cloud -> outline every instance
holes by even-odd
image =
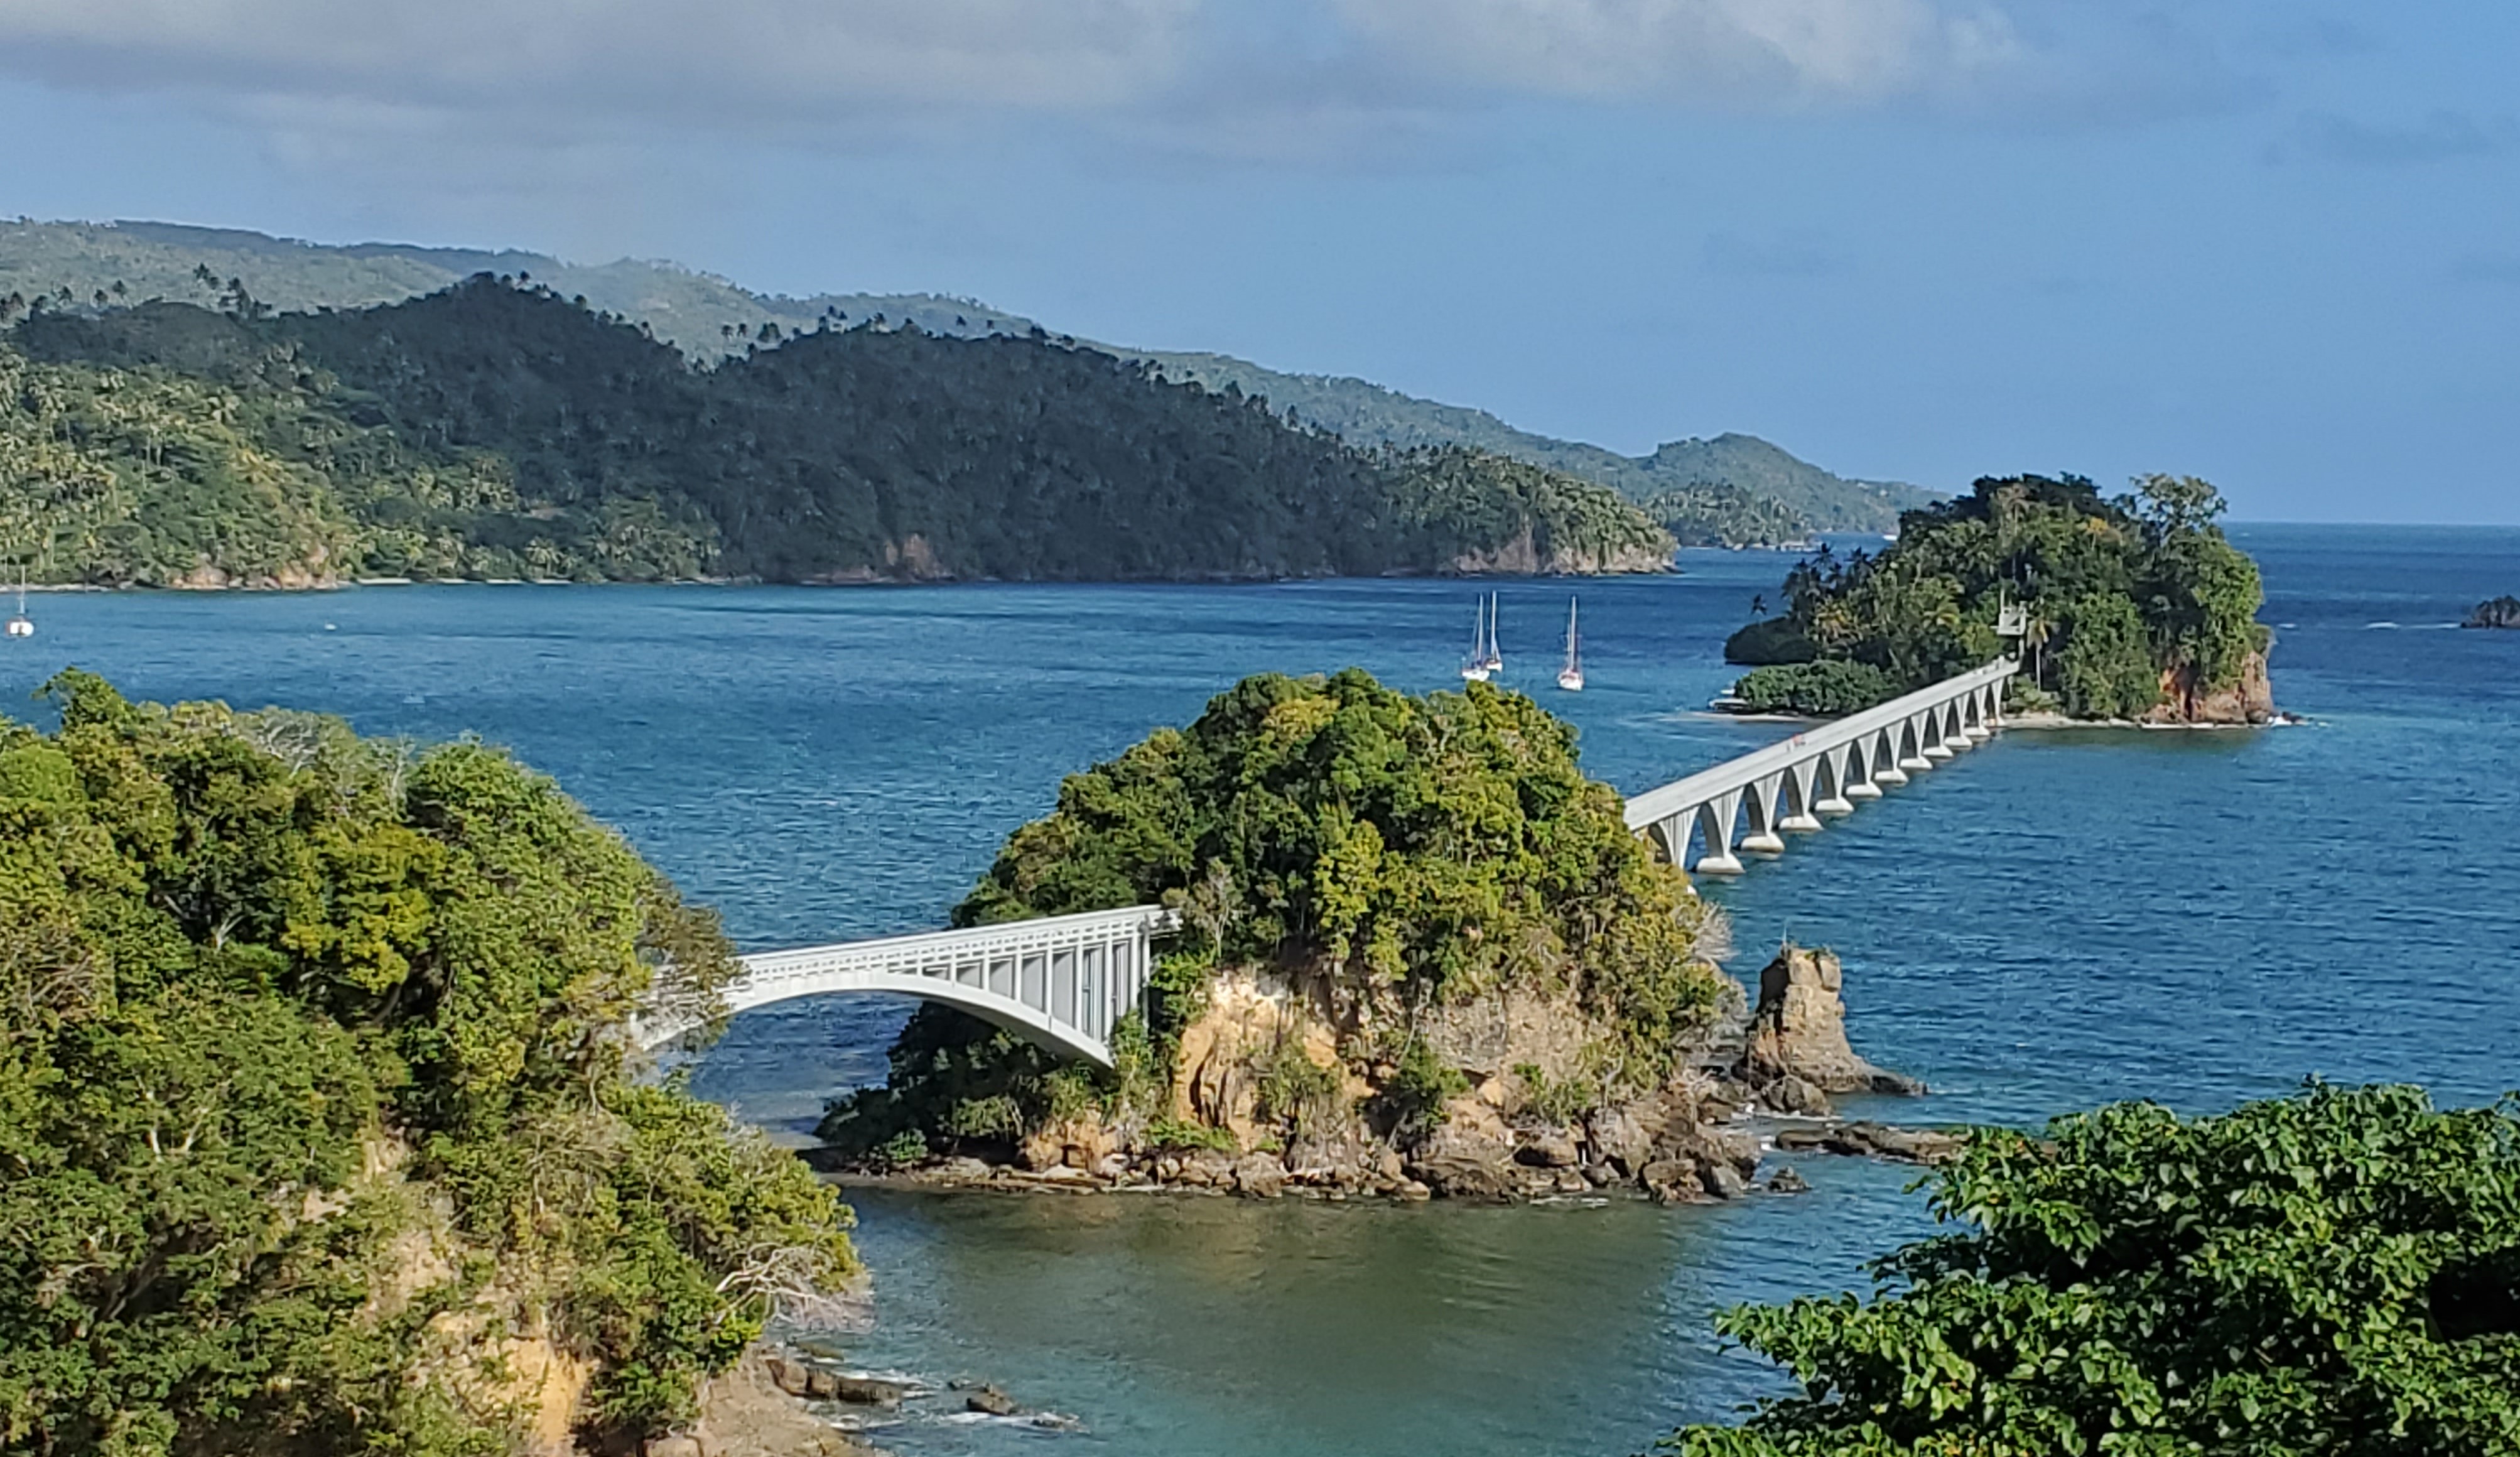
[[[1656,100],[1761,106],[1876,102],[1956,90],[2023,59],[2006,16],[1990,6],[1949,8],[1924,0],[1335,0],[1342,19],[1360,38],[1448,80],[1513,91],[1597,100]]]
[[[659,113],[721,122],[833,117],[903,106],[1088,110],[1130,105],[1175,80],[1197,0],[12,0],[0,10],[0,65],[46,81],[112,87],[158,86],[290,102],[351,102],[370,107],[652,116]]]
[[[2154,10],[2095,12],[2071,0],[0,0],[0,74],[106,93],[158,92],[247,122],[292,159],[453,156],[487,142],[554,157],[674,136],[733,134],[824,150],[872,148],[1012,118],[1089,127],[1143,154],[1338,166],[1444,158],[1487,116],[1519,100],[1744,114],[1923,108],[2023,126],[2149,119],[2229,91],[2191,35]]]
[[[2513,129],[2508,120],[2488,124],[2463,113],[2439,110],[2417,123],[2395,125],[2363,122],[2333,114],[2311,114],[2300,118],[2291,130],[2269,149],[2268,160],[2278,163],[2298,159],[2360,166],[2400,167],[2495,155],[2511,146]]]

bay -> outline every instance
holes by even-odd
[[[2306,726],[2215,734],[2011,733],[1709,893],[1733,915],[1739,975],[1789,935],[1844,954],[1859,1046],[1937,1089],[1901,1118],[2027,1122],[2111,1098],[2153,1097],[2198,1113],[2283,1091],[2305,1077],[2419,1079],[2450,1101],[2483,1101],[2520,1083],[2520,634],[2452,631],[2465,608],[2520,584],[2520,530],[2240,526],[2232,534],[2267,569],[2278,698]],[[37,598],[38,638],[0,650],[0,710],[42,718],[24,695],[65,662],[104,672],[135,698],[217,698],[343,713],[363,731],[430,739],[473,731],[554,775],[758,948],[934,927],[1011,828],[1049,807],[1060,776],[1110,754],[1252,670],[1325,671],[1355,662],[1407,689],[1453,687],[1478,584],[1333,580],[1243,586],[969,586],[895,589],[436,586],[292,595],[78,594]],[[1077,1421],[1069,1433],[958,1418],[944,1399],[921,1402],[881,1438],[902,1453],[1006,1453],[1048,1445],[1120,1453],[1621,1453],[1776,1388],[1760,1362],[1717,1347],[1707,1321],[1723,1302],[1861,1286],[1863,1259],[1927,1226],[1902,1170],[1822,1161],[1813,1195],[1699,1209],[1319,1207],[1172,1199],[862,1196],[860,1242],[877,1275],[877,1327],[851,1343],[853,1359],[933,1381],[975,1375]],[[1778,554],[1689,552],[1682,577],[1504,584],[1505,676],[1576,723],[1591,772],[1636,791],[1767,742],[1780,731],[1696,711],[1730,680],[1719,643],[1790,564]],[[790,1141],[803,1138],[831,1092],[878,1077],[899,1004],[839,998],[748,1013],[694,1070],[696,1086]],[[1582,595],[1590,691],[1549,687],[1568,592]]]

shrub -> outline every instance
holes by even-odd
[[[1766,1405],[1740,1429],[1688,1428],[1666,1443],[1688,1457],[1889,1457],[1893,1454],[2116,1453],[2143,1457],[2501,1457],[2520,1449],[2520,1106],[2440,1112],[2413,1086],[2336,1088],[2314,1083],[2298,1095],[2190,1121],[2153,1104],[2123,1104],[2056,1121],[2044,1139],[2000,1130],[1975,1134],[1958,1161],[1933,1175],[1935,1214],[1962,1231],[1910,1246],[1876,1264],[1877,1293],[1734,1309],[1718,1322],[1725,1334],[1785,1364],[1803,1390]]]
[[[1867,663],[1832,660],[1753,669],[1736,682],[1732,692],[1750,711],[1794,713],[1812,716],[1838,716],[1858,711],[1898,697],[1903,688],[1888,672]]]

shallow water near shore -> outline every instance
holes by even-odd
[[[2447,1101],[2479,1101],[2520,1084],[2520,633],[2448,630],[2474,603],[2520,586],[2520,531],[2237,527],[2268,574],[2277,697],[2306,726],[2221,734],[2013,733],[1707,892],[1732,911],[1742,975],[1787,934],[1844,954],[1858,1047],[1936,1087],[1924,1103],[1880,1110],[1909,1121],[2035,1120],[2110,1098],[2151,1096],[2196,1112],[2284,1091],[2305,1075],[2425,1080]],[[1476,584],[1336,580],[1239,587],[661,588],[399,587],[290,596],[68,594],[31,603],[40,636],[0,650],[0,710],[41,718],[24,694],[66,662],[105,672],[136,698],[212,697],[346,713],[361,730],[433,738],[473,730],[550,772],[759,947],[933,927],[1012,827],[1049,807],[1060,776],[1177,721],[1244,672],[1365,666],[1406,688],[1453,687]],[[1680,1420],[1713,1418],[1777,1386],[1761,1362],[1717,1347],[1708,1319],[1725,1302],[1860,1286],[1862,1260],[1927,1225],[1908,1170],[1816,1160],[1812,1195],[1674,1211],[1638,1204],[1520,1209],[1267,1204],[1192,1198],[862,1194],[860,1242],[876,1273],[876,1329],[847,1343],[854,1362],[933,1381],[975,1376],[1078,1423],[1072,1433],[950,1419],[940,1397],[878,1434],[901,1453],[1633,1453]],[[1771,741],[1784,730],[1697,711],[1729,679],[1719,643],[1790,564],[1778,554],[1703,552],[1676,578],[1504,583],[1505,682],[1576,722],[1591,772],[1635,791]],[[696,1086],[792,1141],[832,1090],[878,1077],[900,1005],[836,999],[749,1013],[695,1070]],[[1582,595],[1590,691],[1549,687],[1568,592]]]

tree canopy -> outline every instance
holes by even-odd
[[[581,1415],[596,1434],[642,1433],[686,1413],[699,1376],[729,1365],[780,1298],[829,1288],[855,1268],[842,1210],[801,1165],[679,1088],[634,1080],[623,1019],[647,995],[707,998],[733,966],[717,924],[549,782],[474,742],[426,748],[359,738],[339,721],[288,711],[129,704],[101,679],[73,670],[53,681],[58,733],[0,720],[0,1448],[40,1452],[472,1453],[507,1450],[513,1415],[484,1400],[515,1340],[542,1341],[594,1371]]]
[[[2224,504],[2210,483],[2191,478],[2142,476],[2132,494],[2104,499],[2088,478],[2026,477],[1979,479],[1970,494],[1905,514],[1898,541],[1877,554],[1818,552],[1787,575],[1783,617],[1749,625],[1728,643],[1728,658],[1744,663],[1784,665],[1822,658],[1881,668],[1893,693],[1907,691],[1989,661],[2002,646],[1994,629],[2003,605],[2025,608],[2029,628],[2019,688],[2050,695],[2078,718],[2136,718],[2160,704],[2167,682],[2209,693],[2230,687],[2270,639],[2255,617],[2264,596],[2256,565],[2226,538],[2217,524]]]
[[[877,323],[760,337],[747,352],[703,369],[645,332],[533,286],[483,276],[433,296],[365,310],[270,316],[159,302],[89,316],[47,311],[18,324],[0,361],[0,436],[21,446],[0,470],[0,554],[29,562],[39,578],[121,582],[318,580],[352,575],[652,579],[719,575],[782,580],[1191,578],[1454,571],[1529,538],[1548,547],[1523,569],[1652,569],[1666,562],[1671,540],[1649,517],[1601,485],[1468,450],[1365,451],[1283,420],[1259,398],[1165,381],[1148,365],[1035,336],[950,337]]]
[[[2520,1450],[2520,1104],[2441,1112],[2414,1086],[2310,1087],[2298,1095],[2188,1119],[2151,1103],[2124,1104],[2057,1120],[2042,1139],[1998,1129],[1976,1132],[1960,1160],[1932,1176],[1934,1211],[1958,1229],[1880,1260],[1876,1294],[1738,1308],[1719,1321],[1724,1333],[1785,1365],[1801,1391],[1767,1403],[1741,1428],[1690,1427],[1666,1444],[1686,1457],[2493,1457]]]

